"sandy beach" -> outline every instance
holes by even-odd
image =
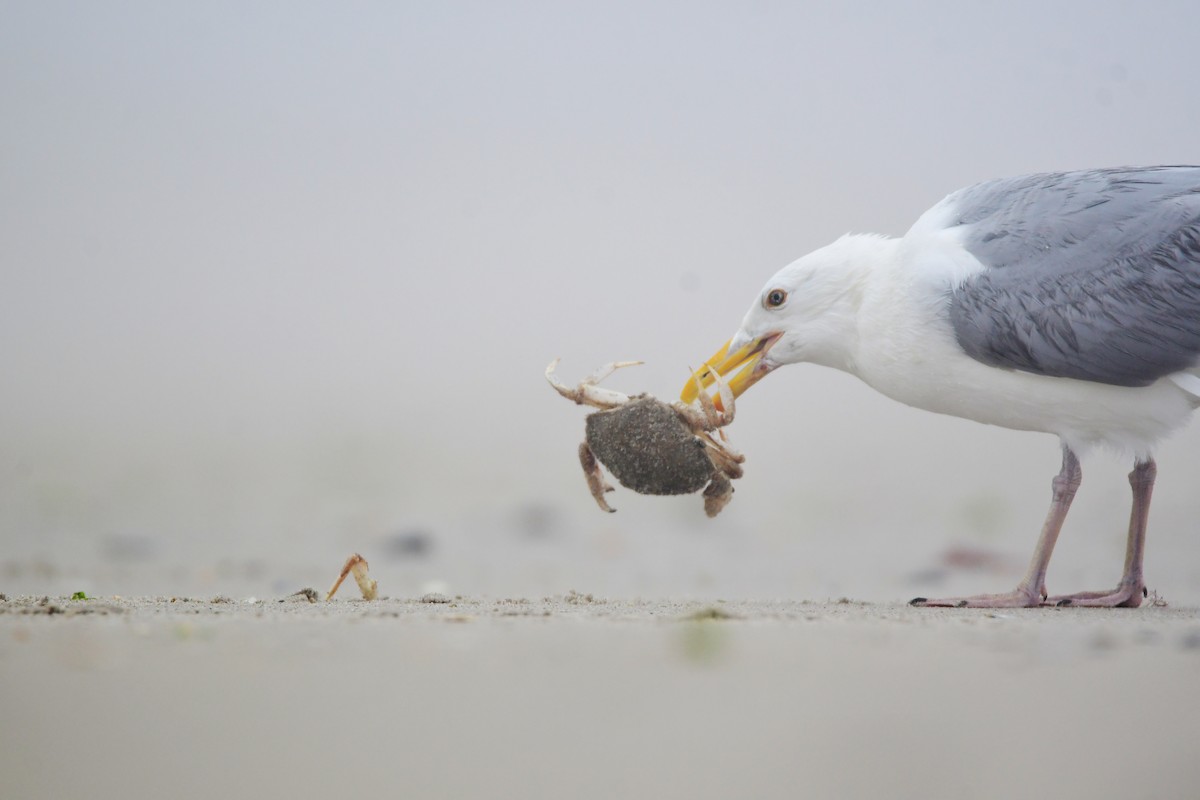
[[[1200,779],[1195,743],[1200,735],[1200,612],[1168,607],[1097,612],[1078,609],[1001,611],[916,609],[895,603],[620,599],[572,592],[545,598],[428,597],[310,603],[302,598],[9,598],[0,604],[0,668],[5,676],[0,756],[6,798],[149,798],[394,796],[417,797],[912,797],[1002,798],[1030,791],[1057,798],[1189,797]]]

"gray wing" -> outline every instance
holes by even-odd
[[[951,291],[949,314],[958,343],[968,355],[989,365],[1124,386],[1142,386],[1200,363],[1200,167],[1157,167],[1042,174],[991,182],[961,190],[942,201],[955,211],[955,225],[967,226],[964,246],[987,268]]]

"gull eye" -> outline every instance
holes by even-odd
[[[788,294],[785,290],[777,288],[769,291],[764,297],[764,307],[771,309],[781,307],[787,300]]]

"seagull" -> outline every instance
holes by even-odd
[[[1012,592],[911,601],[919,606],[1028,607],[1047,605],[1138,607],[1146,595],[1143,561],[1148,513],[1156,475],[1155,444],[1184,426],[1200,402],[1200,166],[1155,166],[1045,173],[989,181],[954,192],[923,214],[902,238],[850,234],[785,266],[767,282],[734,335],[687,382],[681,398],[689,403],[718,376],[733,375],[727,383],[735,398],[781,365],[808,362],[844,370],[888,397],[914,407],[1013,429],[1055,434],[1062,444],[1062,467],[1052,482],[1052,501],[1027,572]],[[1049,596],[1044,582],[1050,557],[1082,476],[1079,455],[1101,445],[1132,456],[1132,506],[1123,574],[1116,589]]]

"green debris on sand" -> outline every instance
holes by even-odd
[[[737,619],[737,616],[723,609],[713,606],[703,608],[688,615],[684,619],[690,621],[719,620],[726,620]]]
[[[90,599],[83,590],[74,592],[71,596],[71,600],[86,600]]]
[[[678,642],[681,654],[686,661],[699,664],[711,664],[721,659],[727,651],[729,646],[728,632],[722,622],[739,618],[735,615],[716,606],[709,606],[698,610],[682,618],[682,629]]]

